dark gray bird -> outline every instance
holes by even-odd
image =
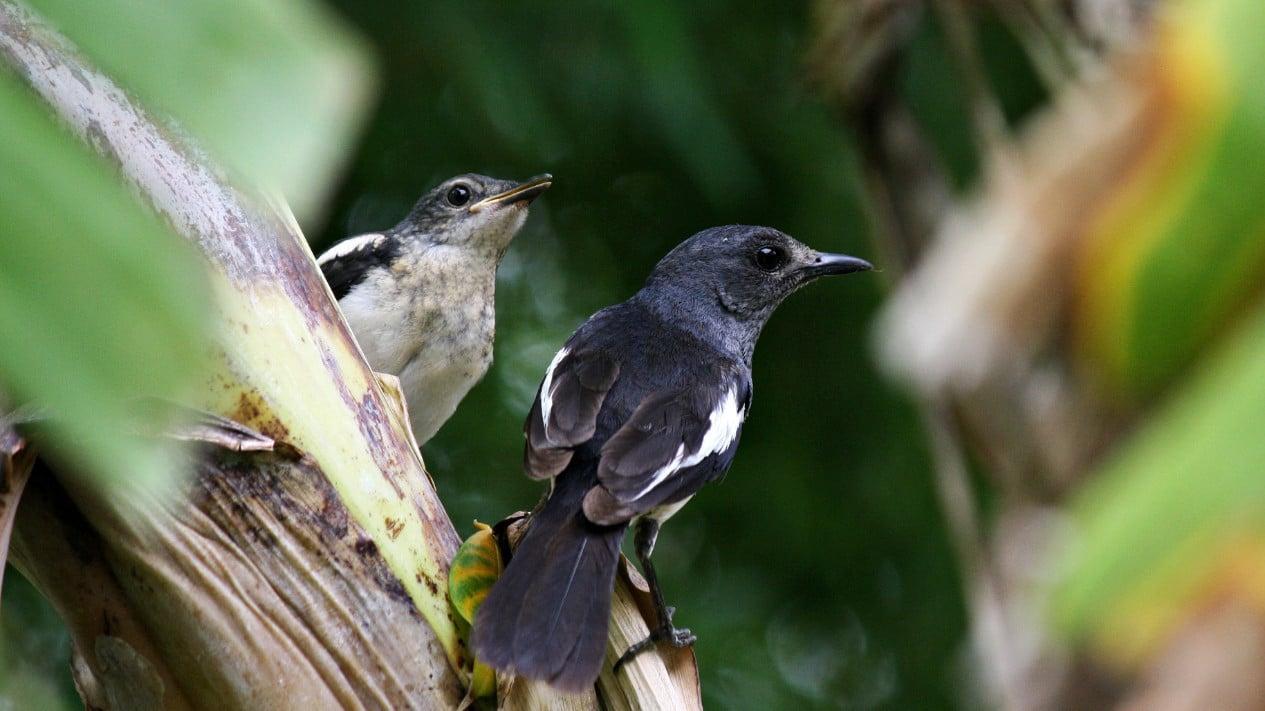
[[[819,253],[778,231],[767,227],[728,226],[709,229],[690,237],[660,261],[641,290],[627,301],[598,312],[578,329],[549,365],[526,423],[525,471],[533,479],[552,479],[549,497],[531,518],[528,531],[476,616],[472,641],[477,658],[493,666],[547,682],[563,691],[579,692],[593,685],[603,662],[616,561],[626,528],[636,523],[635,547],[663,625],[621,657],[620,663],[661,641],[684,647],[695,640],[688,630],[672,627],[672,609],[666,605],[650,558],[661,523],[687,502],[704,484],[722,478],[730,465],[752,400],[751,361],[757,338],[772,312],[788,295],[819,276],[869,270],[872,265],[854,257]]]
[[[349,238],[334,244],[317,261],[372,369],[398,376],[402,384],[417,445],[427,442],[449,418],[465,395],[486,373],[491,363],[495,324],[495,273],[514,236],[524,223],[530,203],[551,186],[552,176],[545,174],[520,183],[467,173],[444,182],[423,196],[404,220],[389,230]]]

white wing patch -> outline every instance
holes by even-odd
[[[370,233],[346,239],[334,245],[320,256],[317,260],[318,266],[333,260],[344,257],[354,252],[367,248],[375,248],[381,245],[385,238],[384,234],[376,233]]]
[[[681,443],[672,460],[655,472],[646,486],[636,493],[632,500],[641,498],[665,480],[676,471],[696,465],[709,456],[727,450],[733,443],[745,418],[745,411],[738,402],[736,387],[731,387],[709,415],[709,426],[704,434],[697,451],[687,456],[685,443]]]
[[[550,413],[552,408],[552,391],[554,372],[559,363],[568,355],[569,349],[564,346],[555,356],[548,367],[540,388],[541,414],[545,439],[551,443],[553,442],[549,434]]]

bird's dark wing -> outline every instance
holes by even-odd
[[[383,234],[372,233],[348,238],[337,243],[322,254],[316,261],[319,266],[336,299],[340,300],[349,293],[352,288],[364,280],[374,267],[387,267],[398,255],[399,247],[398,242]]]
[[[730,376],[718,382],[698,382],[683,390],[654,393],[644,399],[624,425],[603,445],[598,470],[599,485],[589,492],[584,503],[585,517],[596,523],[607,525],[625,521],[658,505],[688,496],[716,476],[722,475],[732,460],[749,404],[750,391],[749,380]]]
[[[524,468],[529,478],[542,479],[553,477],[562,471],[571,460],[573,449],[593,437],[599,412],[606,396],[619,375],[619,364],[602,351],[578,349],[573,352],[570,344],[557,354],[547,371],[524,427],[527,442],[525,447]]]

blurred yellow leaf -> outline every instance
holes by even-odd
[[[1265,4],[1257,0],[1199,1],[1180,4],[1157,26],[1154,45],[1131,74],[1145,91],[1147,120],[1138,134],[1131,170],[1105,194],[1088,227],[1078,275],[1081,282],[1075,322],[1083,354],[1106,374],[1111,384],[1138,397],[1148,395],[1173,379],[1253,294],[1265,271],[1265,188],[1265,136],[1265,45],[1258,28],[1265,27]]]

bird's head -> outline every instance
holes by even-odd
[[[648,297],[659,300],[669,311],[694,313],[708,320],[736,322],[746,325],[744,336],[751,342],[777,306],[794,291],[819,277],[865,271],[873,268],[869,262],[855,257],[819,252],[775,229],[757,226],[732,225],[711,228],[693,235],[667,254],[656,266],[647,282]]]
[[[521,183],[474,174],[465,174],[445,181],[421,197],[402,225],[432,243],[489,253],[499,260],[525,221],[529,204],[552,185],[552,176],[548,174],[539,175]]]

